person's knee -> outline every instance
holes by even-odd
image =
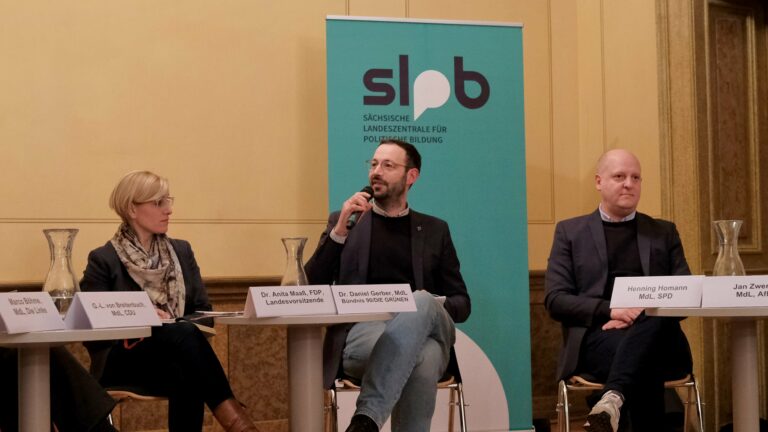
[[[424,346],[411,375],[412,378],[436,383],[444,374],[447,363],[447,359],[438,343],[432,339],[428,339]]]
[[[174,324],[175,331],[180,335],[189,337],[194,336],[201,334],[201,330],[194,324],[190,322],[185,321],[181,321]]]
[[[440,307],[440,304],[437,302],[432,294],[424,290],[418,290],[414,292],[414,299],[417,309],[417,311],[426,314],[428,314]]]
[[[194,348],[199,347],[201,343],[207,343],[204,336],[199,328],[192,323],[188,322],[178,322],[164,329],[167,333],[165,339],[168,343],[177,347],[178,348]]]

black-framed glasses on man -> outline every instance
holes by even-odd
[[[380,167],[385,171],[389,172],[394,170],[398,167],[404,167],[407,169],[412,168],[406,164],[401,164],[387,159],[379,161],[375,159],[372,159],[365,161],[366,166],[370,172],[375,170]]]

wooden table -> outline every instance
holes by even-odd
[[[0,346],[18,348],[18,362],[19,426],[21,432],[50,432],[50,347],[75,342],[103,340],[141,338],[151,336],[151,327],[134,327],[129,328],[94,329],[86,330],[66,330],[46,331],[12,334],[0,333]]]
[[[691,316],[729,319],[731,330],[731,349],[732,365],[731,365],[733,424],[735,432],[759,432],[759,403],[757,337],[756,320],[761,318],[768,317],[768,307],[732,307],[728,308],[646,308],[646,314],[653,316],[680,317]]]
[[[290,393],[290,430],[294,432],[323,431],[323,382],[322,329],[330,325],[356,322],[389,320],[394,315],[389,313],[367,313],[367,314],[321,315],[263,318],[229,317],[215,317],[219,324],[235,325],[288,326],[288,354]]]

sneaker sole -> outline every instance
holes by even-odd
[[[602,412],[595,414],[591,414],[587,416],[587,421],[585,425],[585,430],[588,432],[614,432],[611,423],[611,419],[610,415],[604,412]]]

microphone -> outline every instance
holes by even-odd
[[[357,221],[361,214],[361,212],[357,211],[359,212],[354,212],[349,218],[345,227],[349,230],[350,230],[356,225]],[[362,192],[368,193],[372,198],[374,192],[371,186],[368,185],[361,189],[361,193]]]

